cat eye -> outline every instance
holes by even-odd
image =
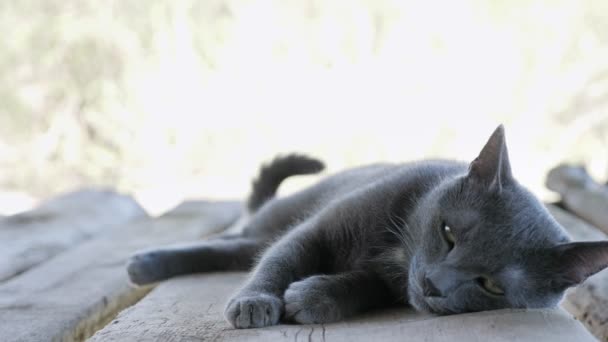
[[[442,229],[444,238],[448,243],[450,247],[450,249],[452,249],[456,241],[456,240],[453,233],[451,228],[447,225],[444,222],[442,226]]]
[[[504,295],[504,290],[499,286],[491,279],[487,277],[478,277],[477,280],[478,284],[482,287],[488,292],[494,295]]]

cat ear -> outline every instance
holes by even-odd
[[[499,191],[504,183],[512,178],[510,165],[506,143],[504,129],[503,125],[499,125],[493,133],[485,145],[477,158],[470,164],[468,178],[474,181],[482,184],[490,188],[497,188]]]
[[[608,267],[608,240],[603,241],[585,242],[578,242],[562,244],[552,248],[551,249],[553,260],[555,267],[553,276],[557,286],[563,288],[574,286],[581,283],[590,276]]]

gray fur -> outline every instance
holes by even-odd
[[[255,254],[264,251],[249,279],[227,304],[225,317],[236,328],[253,328],[277,324],[281,319],[301,323],[323,323],[337,321],[373,308],[408,303],[419,310],[443,314],[506,308],[547,307],[556,305],[566,288],[577,284],[608,265],[608,242],[570,243],[567,234],[533,195],[516,182],[512,175],[502,125],[494,133],[478,157],[470,165],[446,160],[416,162],[399,165],[381,164],[348,170],[332,176],[301,192],[282,198],[267,196],[277,190],[266,191],[264,204],[252,214],[242,234],[204,242],[194,247],[146,252],[134,256],[127,267],[132,281],[139,284],[161,280],[178,274],[219,270],[244,270],[255,264]],[[492,279],[505,293],[493,293],[484,287],[483,277]],[[446,223],[451,229],[456,243],[449,242],[444,230]]]

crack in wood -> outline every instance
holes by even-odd
[[[311,342],[312,340],[312,334],[313,334],[315,329],[314,326],[312,326],[310,331],[308,335],[308,341]]]
[[[322,341],[325,342],[325,337],[326,329],[324,324],[321,324],[322,332]]]

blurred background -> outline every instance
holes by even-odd
[[[608,176],[608,0],[494,0],[490,1],[382,0],[260,0],[150,1],[24,0],[0,2],[0,29],[4,34],[0,47],[0,215],[22,211],[51,195],[85,186],[106,186],[131,194],[152,214],[161,213],[188,197],[233,198],[245,196],[260,163],[280,153],[299,151],[325,159],[330,172],[354,165],[379,161],[404,161],[435,156],[472,161],[496,125],[505,123],[515,177],[545,200],[553,197],[544,187],[545,173],[562,160],[582,164],[601,182]],[[312,179],[290,180],[283,191],[294,191]]]

